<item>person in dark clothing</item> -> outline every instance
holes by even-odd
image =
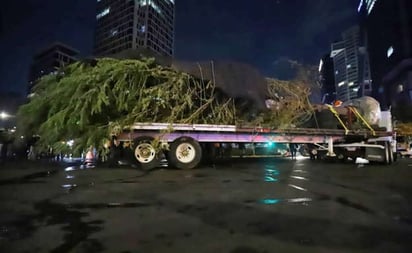
[[[297,149],[296,144],[292,143],[290,143],[289,146],[290,151],[291,155],[291,159],[294,160],[296,160],[296,155]]]
[[[110,144],[110,148],[108,160],[109,164],[110,165],[108,166],[113,168],[118,166],[118,162],[121,156],[122,150],[122,148],[120,142],[118,141],[116,136],[112,136],[112,138]]]

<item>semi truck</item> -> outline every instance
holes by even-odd
[[[375,127],[371,126],[358,112],[357,108],[348,106],[338,112],[330,105],[329,109],[335,116],[341,124],[340,129],[308,128],[275,129],[268,127],[241,125],[195,124],[155,123],[135,123],[117,136],[117,141],[131,143],[135,161],[144,169],[148,170],[158,167],[162,159],[166,159],[169,165],[179,169],[192,169],[198,167],[203,160],[212,161],[218,157],[222,149],[236,147],[242,150],[245,146],[254,147],[258,146],[270,148],[272,143],[288,144],[292,143],[305,145],[312,157],[320,159],[332,159],[340,161],[354,160],[359,157],[372,162],[378,162],[384,164],[390,164],[396,160],[396,139],[393,131],[390,111],[382,111]],[[349,113],[366,126],[362,128],[352,128],[348,127],[349,122],[343,116]]]

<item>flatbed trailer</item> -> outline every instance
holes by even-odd
[[[216,149],[224,144],[241,144],[286,143],[307,144],[311,147],[309,152],[313,155],[323,153],[328,157],[343,160],[349,157],[353,158],[360,157],[368,160],[390,164],[395,160],[394,151],[395,144],[392,132],[363,130],[318,129],[308,128],[274,129],[256,126],[252,127],[248,126],[197,124],[140,123],[136,123],[127,130],[121,133],[117,138],[120,142],[131,142],[136,162],[140,164],[143,169],[151,169],[159,165],[162,154],[166,154],[166,158],[169,164],[180,169],[192,169],[198,166],[202,158],[214,159],[216,155]]]

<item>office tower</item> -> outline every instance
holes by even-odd
[[[29,78],[29,94],[38,79],[45,75],[52,73],[56,71],[60,68],[76,61],[77,60],[76,56],[80,53],[77,50],[69,46],[59,42],[56,42],[42,50],[33,57],[32,63],[30,67]]]
[[[148,50],[162,56],[173,56],[174,26],[174,9],[175,7],[174,0],[98,0],[97,5],[95,40],[94,55],[101,56],[116,54],[129,50]]]
[[[362,44],[359,26],[355,26],[342,33],[342,40],[332,43],[330,56],[333,60],[335,85],[336,93],[336,98],[343,101],[347,101],[364,95],[371,89],[370,84],[370,76],[368,56],[367,50]]]
[[[412,1],[408,0],[360,0],[358,11],[361,17],[361,24],[367,37],[367,43],[370,60],[373,90],[373,96],[377,98],[381,103],[381,107],[386,109],[391,108],[398,108],[399,116],[406,117],[405,113],[411,111],[410,109],[400,109],[403,105],[406,108],[411,108],[412,104],[412,5]],[[409,116],[412,117],[412,111]]]
[[[336,98],[336,90],[334,80],[334,74],[333,59],[331,58],[329,53],[325,55],[320,59],[319,70],[319,79],[321,86],[321,103],[331,104]]]

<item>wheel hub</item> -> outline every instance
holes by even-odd
[[[176,150],[176,156],[179,161],[183,163],[189,163],[193,161],[196,155],[196,152],[194,148],[191,144],[187,143],[183,143],[179,145]]]
[[[141,163],[148,163],[154,160],[156,155],[154,148],[150,145],[152,144],[145,143],[142,143],[137,146],[135,150],[135,156],[137,160]]]

